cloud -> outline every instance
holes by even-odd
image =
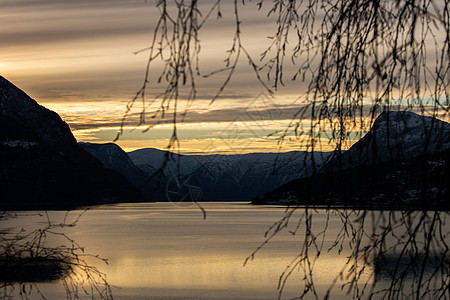
[[[66,0],[4,0],[2,4],[2,25],[0,29],[0,66],[2,74],[13,80],[39,101],[88,101],[92,100],[129,99],[139,88],[144,76],[147,54],[134,55],[133,53],[150,45],[153,30],[159,14],[153,1],[134,0],[82,0],[78,1]],[[235,23],[232,2],[222,2],[221,7],[223,18],[217,19],[214,12],[210,19],[202,29],[199,36],[202,45],[200,68],[203,75],[223,67],[227,52],[232,46]],[[266,35],[274,28],[271,19],[266,18],[264,12],[257,12],[255,4],[241,6],[242,34],[248,51],[253,53],[257,61],[262,42],[267,42]],[[224,92],[244,99],[250,93],[256,95],[261,88],[252,69],[245,58],[241,58],[237,74]],[[199,98],[212,98],[226,79],[225,72],[204,80],[200,75],[197,84]],[[152,85],[149,95],[154,95],[165,86]],[[156,79],[160,69],[156,66],[151,75],[152,84]],[[206,16],[207,9],[216,1],[208,1],[201,9]]]
[[[289,120],[293,119],[295,114],[299,111],[299,105],[281,105],[274,107],[228,107],[217,109],[212,109],[207,111],[197,110],[193,108],[187,112],[184,118],[179,115],[178,122],[183,124],[196,123],[213,123],[242,122],[251,123],[257,126],[258,123],[265,122],[283,120]],[[62,114],[65,121],[68,122],[73,130],[82,130],[99,128],[118,127],[122,126],[121,119],[124,115],[119,113],[114,116],[107,114],[103,115],[100,112],[96,115],[92,115],[87,118],[82,119],[78,116],[71,116]],[[173,120],[169,111],[164,119],[158,117],[152,120],[151,116],[156,112],[146,111],[149,126],[163,124],[172,124]],[[129,114],[123,126],[136,126],[139,122],[140,113],[135,113]]]
[[[145,19],[151,11],[149,5],[136,5],[131,6],[117,5],[122,2],[100,1],[90,1],[83,4],[74,4],[80,1],[60,1],[56,3],[41,1],[23,3],[14,1],[16,8],[11,4],[6,6],[6,15],[3,15],[3,24],[0,30],[0,36],[7,46],[39,46],[50,43],[71,43],[75,41],[117,38],[129,35],[147,34],[149,27],[149,22]]]

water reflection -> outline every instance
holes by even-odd
[[[93,258],[85,257],[85,262],[106,276],[116,299],[160,299],[165,298],[182,299],[189,297],[196,299],[288,299],[294,297],[344,299],[354,298],[395,299],[401,298],[448,297],[449,277],[448,240],[449,226],[446,221],[448,214],[441,212],[406,212],[329,209],[312,210],[303,208],[261,207],[232,203],[207,203],[208,218],[204,220],[197,208],[179,208],[163,203],[107,206],[87,212],[75,227],[64,227],[64,233],[74,239],[90,253],[98,253],[109,260],[108,266]],[[13,228],[23,224],[39,223],[34,217],[30,216],[20,222],[10,221],[8,227]],[[58,291],[55,284],[47,284],[44,291],[58,298],[64,291]],[[64,212],[50,212],[49,219],[62,219]],[[84,270],[78,270],[75,274],[83,274]]]
[[[320,293],[317,287],[318,280],[315,275],[317,268],[316,262],[323,258],[324,251],[338,255],[346,255],[348,259],[336,276],[333,282],[323,294],[326,299],[337,289],[345,290],[348,296],[355,299],[375,298],[386,299],[397,299],[401,298],[416,299],[429,298],[440,299],[449,297],[448,291],[450,287],[448,262],[449,240],[449,226],[447,222],[448,213],[436,211],[386,211],[343,209],[314,210],[296,207],[287,209],[285,215],[271,227],[267,234],[268,238],[263,244],[282,231],[287,230],[294,234],[303,233],[303,245],[299,254],[280,277],[280,298],[285,289],[285,283],[291,280],[292,273],[296,267],[304,273],[304,280],[298,284],[304,289],[299,298],[310,296],[318,297]],[[333,227],[337,229],[336,236],[332,234],[331,245],[323,242]],[[327,216],[326,222],[318,225],[315,217],[322,214]],[[290,230],[288,225],[294,219],[298,220],[297,226]],[[336,217],[341,223],[332,225],[328,222]],[[248,258],[252,259],[257,251]],[[296,212],[298,218],[293,218]]]
[[[442,256],[442,254],[434,253],[426,255],[425,253],[418,253],[414,256],[397,254],[385,254],[374,261],[374,271],[377,280],[389,282],[398,280],[411,281],[409,282],[416,281],[422,276],[424,281],[437,281],[442,275],[450,273],[450,262],[448,256]]]

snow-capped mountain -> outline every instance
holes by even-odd
[[[333,205],[344,204],[353,206],[360,205],[419,208],[450,208],[448,197],[450,190],[450,124],[432,117],[421,116],[415,113],[402,111],[396,112],[383,112],[375,121],[370,131],[347,151],[341,155],[335,157],[323,167],[317,175],[307,178],[294,180],[265,195],[263,199],[258,199],[254,204],[265,204],[284,203]]]
[[[334,169],[349,168],[359,166],[371,165],[377,163],[403,160],[424,155],[428,153],[440,152],[450,148],[450,124],[435,118],[426,116],[422,116],[412,112],[406,111],[385,111],[376,119],[370,131],[359,141],[353,145],[350,149],[334,159],[327,167],[333,166]]]
[[[148,148],[134,151],[128,154],[136,166],[156,180],[160,180],[161,189],[167,189],[161,193],[170,199],[170,183],[174,180],[182,180],[187,177],[197,185],[202,192],[201,200],[249,200],[256,196],[261,196],[265,193],[291,180],[312,174],[311,153],[303,152],[271,153],[257,153],[233,155],[181,155],[155,149]],[[315,168],[320,167],[328,156],[328,153],[314,153]]]

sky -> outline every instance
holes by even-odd
[[[22,89],[40,104],[58,113],[69,125],[78,141],[104,143],[114,141],[119,130],[123,129],[123,135],[115,142],[127,151],[148,147],[164,149],[168,146],[174,129],[172,122],[174,101],[164,103],[167,114],[151,117],[162,105],[161,100],[155,100],[165,86],[156,83],[163,64],[157,61],[151,65],[150,80],[146,93],[146,124],[139,126],[139,115],[143,107],[138,103],[129,111],[125,123],[121,123],[130,102],[143,85],[149,53],[146,49],[151,45],[154,29],[158,21],[159,13],[154,0],[1,0],[0,23],[0,74]],[[187,112],[183,118],[178,114],[176,130],[179,141],[176,149],[182,153],[238,153],[304,150],[302,139],[296,138],[292,130],[292,121],[302,104],[300,98],[306,89],[301,79],[294,82],[287,81],[285,86],[279,88],[273,96],[268,93],[256,77],[246,58],[242,56],[231,79],[216,101],[210,102],[227,78],[223,71],[207,78],[203,76],[224,68],[228,50],[232,47],[235,24],[232,1],[221,1],[222,18],[217,18],[217,10],[213,11],[210,18],[200,31],[199,74],[196,78],[197,98],[191,102],[182,100],[187,88],[181,88],[181,95],[176,108],[179,113]],[[266,10],[257,11],[255,2],[249,2],[240,8],[242,41],[249,54],[257,61],[261,53],[272,41],[267,37],[275,33],[274,19],[266,16]],[[214,0],[205,0],[200,8],[205,17]],[[362,136],[363,132],[356,132],[355,137],[348,140],[348,147]],[[286,137],[281,145],[279,137],[287,130]]]
[[[113,141],[117,134],[128,103],[143,85],[149,51],[141,51],[150,45],[154,28],[159,14],[155,7],[155,1],[135,0],[2,0],[2,9],[0,13],[0,74],[22,89],[40,104],[57,112],[69,125],[78,141],[102,143]],[[177,133],[180,141],[179,150],[184,153],[227,152],[278,152],[277,132],[285,130],[298,108],[297,87],[287,87],[275,97],[271,97],[260,84],[245,59],[241,59],[235,75],[217,100],[211,104],[212,99],[225,79],[223,73],[206,79],[198,75],[198,91],[197,100],[190,104],[185,120],[178,120]],[[214,16],[199,36],[201,42],[200,65],[202,75],[222,68],[233,40],[233,19],[232,8],[223,3],[221,9],[223,16],[220,20]],[[124,133],[116,143],[127,151],[148,147],[164,149],[168,144],[173,131],[170,114],[158,119],[156,126],[145,132],[146,126],[137,127],[138,121],[134,116],[140,112],[141,107],[135,107],[125,124]],[[267,42],[268,31],[274,30],[270,18],[261,18],[254,5],[247,10],[242,9],[242,32],[248,51],[256,57]],[[162,88],[157,85],[150,85],[146,95],[151,100]],[[298,143],[286,140],[282,151],[298,150]],[[185,111],[186,102],[180,101],[178,110]],[[160,66],[155,64],[155,74]]]

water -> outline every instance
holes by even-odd
[[[306,217],[304,209],[298,209],[291,217],[286,229],[277,234],[244,266],[245,261],[265,240],[264,234],[271,225],[283,218],[286,214],[285,208],[270,206],[251,206],[246,203],[204,203],[208,218],[203,219],[201,211],[195,206],[182,207],[167,203],[147,203],[143,204],[125,204],[96,207],[85,212],[74,227],[52,229],[57,232],[63,232],[83,248],[86,253],[108,259],[108,266],[96,258],[83,257],[87,262],[105,274],[115,299],[276,299],[279,295],[278,282],[285,269],[292,271],[283,290],[282,298],[287,299],[301,294],[309,280],[313,280],[315,291],[322,298],[335,279],[338,287],[357,273],[359,283],[372,283],[377,277],[383,287],[391,283],[370,260],[362,264],[359,260],[354,273],[342,272],[347,278],[341,278],[340,273],[344,268],[355,247],[351,245],[349,237],[359,234],[349,229],[343,231],[342,212],[321,210],[312,212],[311,227],[317,239],[309,242],[309,260],[300,262],[296,267],[290,268],[290,263],[300,261],[294,259],[305,249],[305,223]],[[47,217],[28,214],[1,222],[2,230],[16,230],[21,227],[31,230],[47,223]],[[36,285],[50,299],[64,299],[66,293],[60,281]],[[74,221],[82,211],[65,212],[53,211],[48,213],[48,219],[53,223],[60,223],[66,216],[66,224]],[[355,297],[354,290],[349,293],[336,287],[332,291],[332,298],[348,299]],[[57,245],[64,242],[61,238],[50,235],[46,244]],[[329,250],[341,235],[345,241],[340,252],[340,244]],[[368,212],[372,215],[371,221],[380,219],[381,213]],[[309,268],[308,263],[313,263],[313,275],[303,273]],[[364,228],[370,229],[369,217]],[[296,234],[289,233],[297,228],[300,223]],[[319,248],[320,258],[315,260]],[[83,279],[83,271],[78,271]]]

